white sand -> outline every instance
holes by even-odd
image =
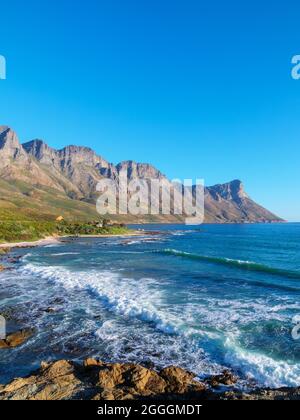
[[[0,248],[21,248],[30,247],[43,246],[59,242],[59,238],[57,237],[52,237],[52,236],[37,241],[31,242],[24,242],[10,243],[6,243],[0,244]]]

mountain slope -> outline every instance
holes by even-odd
[[[281,221],[278,217],[253,201],[245,192],[242,182],[238,180],[233,181],[225,184],[221,184],[206,188],[205,193],[205,211],[206,221],[211,222],[216,222],[225,223],[229,221],[234,222],[266,222]]]
[[[110,179],[118,181],[121,173],[126,172],[129,181],[140,179],[150,183],[149,179],[156,179],[161,181],[166,189],[170,188],[172,184],[162,173],[151,165],[129,161],[125,161],[114,166],[89,148],[76,146],[69,146],[59,150],[53,149],[41,140],[34,140],[21,145],[16,134],[9,127],[0,126],[0,217],[10,218],[15,213],[28,217],[38,217],[51,218],[55,215],[62,214],[68,218],[89,219],[98,217],[95,205],[97,197],[96,186],[100,179]],[[205,188],[205,221],[210,223],[249,222],[274,222],[282,220],[254,202],[245,192],[241,182],[236,180],[228,183]],[[141,221],[179,222],[183,220],[182,216],[171,215],[167,216],[117,216],[112,218],[128,222]],[[191,190],[195,193],[195,188]]]
[[[43,185],[48,187],[52,187],[58,190],[62,189],[60,184],[56,182],[43,171],[41,169],[37,163],[32,157],[28,155],[20,143],[15,132],[6,126],[0,126],[0,155],[1,159],[0,176],[2,179],[11,180],[16,180],[25,182],[36,185]]]
[[[98,182],[102,177],[100,169],[107,169],[110,167],[109,163],[94,153],[91,149],[83,147],[70,146],[58,151],[49,147],[49,146],[40,140],[35,140],[22,145],[28,155],[36,159],[45,171],[52,174],[61,184],[68,195],[73,198],[80,199],[88,199],[90,194],[94,193]]]

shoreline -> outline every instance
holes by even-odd
[[[59,242],[59,237],[54,237],[50,236],[52,237],[47,237],[39,240],[30,242],[30,241],[19,242],[11,243],[9,242],[0,244],[0,249],[7,249],[11,250],[13,248],[22,248],[33,247],[49,245],[50,244]]]
[[[62,243],[61,239],[66,239],[73,238],[71,239],[90,238],[114,238],[112,237],[120,238],[125,237],[123,238],[129,237],[144,236],[148,232],[132,231],[134,232],[120,234],[116,234],[84,235],[79,235],[51,236],[31,242],[29,241],[10,243],[11,242],[4,243],[0,243],[0,249],[8,249],[10,250],[14,248],[29,248],[49,245],[57,243]]]
[[[40,368],[25,377],[17,378],[5,384],[0,386],[0,400],[95,400],[102,401],[143,400],[160,401],[164,400],[181,401],[236,400],[300,400],[300,388],[294,387],[279,388],[275,389],[258,387],[249,392],[240,390],[236,387],[237,379],[230,371],[226,370],[219,375],[210,376],[201,381],[197,380],[196,375],[191,372],[176,366],[169,366],[159,370],[150,369],[135,363],[107,363],[95,358],[90,358],[80,362],[63,359],[50,362],[42,362]]]

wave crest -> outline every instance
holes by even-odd
[[[245,270],[258,272],[285,277],[292,279],[300,279],[300,273],[298,272],[283,269],[272,267],[254,262],[248,261],[238,260],[227,258],[220,257],[206,256],[191,253],[174,249],[165,249],[157,252],[165,255],[169,255],[196,260],[232,267],[240,268]]]

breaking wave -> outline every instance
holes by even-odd
[[[170,255],[189,259],[202,261],[210,263],[218,264],[242,269],[252,271],[270,274],[284,277],[294,279],[300,279],[300,272],[293,271],[277,268],[272,267],[254,262],[238,260],[226,258],[200,255],[182,251],[174,249],[163,249],[165,250],[155,251],[164,255]]]

